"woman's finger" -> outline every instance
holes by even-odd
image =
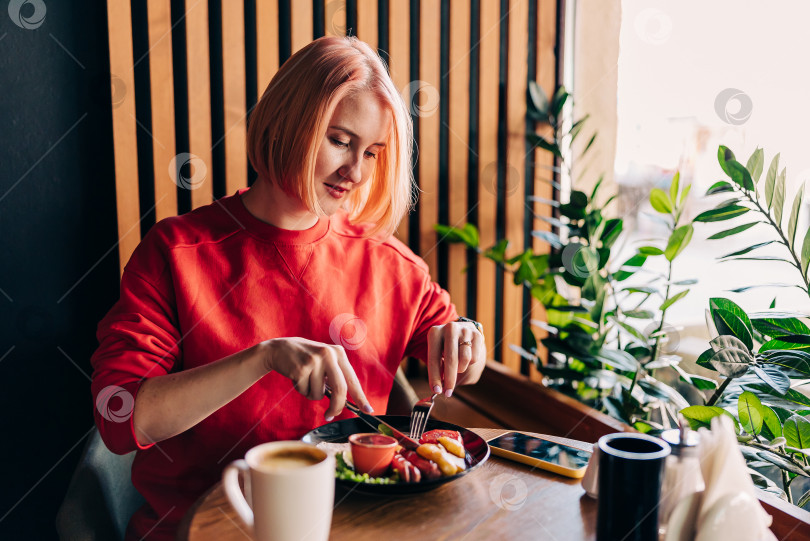
[[[325,414],[325,420],[330,421],[343,410],[346,401],[347,385],[345,378],[338,362],[337,354],[334,348],[330,346],[324,346],[324,362],[323,366],[326,378],[331,390],[331,394],[330,405]]]
[[[429,384],[434,393],[441,393],[443,389],[442,382],[442,366],[443,344],[443,326],[434,326],[429,329],[428,334],[428,355],[427,363]]]
[[[443,372],[444,378],[444,392],[446,397],[450,397],[456,384],[459,364],[459,342],[461,329],[459,324],[455,323],[446,324],[443,331],[444,337],[444,368]]]
[[[465,328],[460,332],[458,344],[458,364],[457,373],[462,374],[466,372],[473,359],[474,343],[475,332]]]
[[[344,348],[341,346],[335,346],[334,351],[336,352],[338,364],[346,382],[348,392],[353,399],[355,403],[368,413],[372,413],[374,410],[367,398],[354,369],[350,363]]]

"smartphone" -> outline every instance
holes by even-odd
[[[488,441],[493,454],[568,477],[579,479],[583,477],[592,452],[584,449],[587,444],[583,442],[583,448],[579,448],[562,444],[517,432],[509,432]]]

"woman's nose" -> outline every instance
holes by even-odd
[[[362,181],[362,158],[353,156],[338,170],[339,174],[344,178],[354,183],[358,183]]]

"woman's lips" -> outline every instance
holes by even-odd
[[[343,198],[349,190],[344,189],[337,186],[326,183],[324,183],[330,195],[331,195],[337,199]]]

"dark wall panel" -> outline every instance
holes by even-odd
[[[96,345],[95,326],[118,296],[118,262],[112,144],[111,101],[105,3],[80,0],[70,2],[47,2],[43,22],[31,4],[23,6],[22,16],[34,22],[28,30],[15,24],[8,14],[6,1],[0,14],[0,149],[0,370],[4,477],[0,500],[0,539],[55,539],[54,518],[93,420],[89,383],[89,358]],[[128,92],[132,89],[117,88],[116,92]]]

